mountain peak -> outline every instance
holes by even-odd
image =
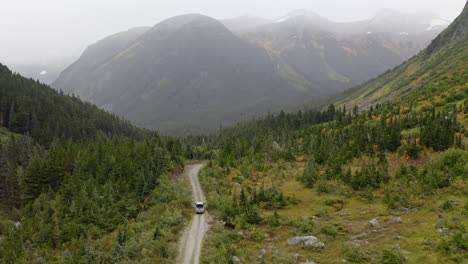
[[[199,14],[183,14],[185,15],[181,15],[169,18],[155,25],[155,27],[164,25],[167,26],[175,26],[175,27],[193,23],[206,22],[219,23],[218,21],[212,18],[205,15]]]
[[[277,23],[283,22],[287,20],[299,18],[305,18],[309,20],[327,20],[313,11],[306,9],[300,9],[291,12],[284,16],[276,20]]]

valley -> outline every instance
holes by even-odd
[[[451,264],[466,263],[468,255],[468,7],[466,3],[461,13],[450,23],[431,13],[406,14],[385,8],[372,17],[351,22],[335,22],[308,10],[299,10],[275,19],[263,19],[248,15],[230,19],[218,19],[198,14],[186,14],[163,19],[152,27],[137,27],[111,35],[89,46],[78,60],[65,69],[51,86],[23,76],[0,63],[0,263],[75,263],[294,264],[363,263],[367,264],[444,263]]]

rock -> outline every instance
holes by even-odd
[[[237,182],[233,185],[236,187],[240,187],[241,185],[241,184]]]
[[[10,220],[10,221],[17,229],[21,224],[22,223],[18,221],[14,221]]]
[[[242,264],[242,263],[239,257],[235,256],[234,257],[233,255],[232,260],[234,263]]]
[[[347,263],[347,261],[348,260],[344,259],[339,260],[342,262],[340,263]]]
[[[292,258],[296,260],[298,260],[300,256],[300,254],[298,253],[294,253],[296,254],[291,255],[291,259]]]
[[[324,248],[325,246],[326,245],[322,242],[316,240],[312,240],[312,239],[304,242],[304,249],[313,249]]]
[[[309,217],[307,216],[303,216],[302,218],[304,219],[302,220],[309,221]]]
[[[442,227],[443,225],[444,224],[440,221],[437,221],[436,226],[436,228]]]
[[[355,244],[353,245],[360,247],[358,246],[365,245],[369,244],[369,241],[365,240],[353,239],[355,240],[350,241],[350,243]]]
[[[306,262],[300,262],[300,264],[319,264],[317,263],[312,261],[306,260]]]
[[[260,249],[258,258],[262,258],[266,253],[266,250],[264,249]]]
[[[395,236],[395,239],[399,240],[403,238],[402,236]]]
[[[413,208],[410,210],[414,212],[417,211],[419,210],[416,208]]]
[[[410,254],[411,252],[405,250],[401,250],[402,253],[405,254]]]
[[[241,231],[237,232],[238,234],[243,236],[245,234]]]
[[[318,241],[316,237],[314,236],[295,236],[297,237],[289,238],[287,241],[288,245],[296,245],[300,243],[304,243],[306,241],[311,240]]]
[[[369,224],[374,227],[380,226],[379,225],[379,224],[377,220],[375,219],[373,219],[369,221]]]
[[[400,249],[400,246],[397,244],[393,246],[393,249]]]
[[[441,213],[438,215],[438,219],[439,218],[441,219],[445,217],[445,215]]]
[[[279,150],[283,150],[283,149],[279,144],[278,142],[274,141],[272,143],[272,147]]]
[[[406,213],[404,214],[409,214],[410,212],[411,211],[407,208],[403,207],[400,207],[397,209],[401,212]]]
[[[402,223],[403,222],[401,218],[402,217],[397,217],[395,218],[394,218],[390,220],[389,219],[389,223]]]
[[[339,214],[341,215],[339,216],[349,216],[352,214],[348,212],[344,212]]]
[[[276,256],[279,256],[280,254],[278,249],[276,249],[273,254]]]

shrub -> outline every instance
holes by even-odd
[[[396,250],[383,250],[382,254],[382,258],[380,262],[378,263],[385,264],[400,264],[404,262],[405,260],[404,256]]]
[[[338,211],[342,210],[344,206],[345,203],[344,200],[340,199],[329,199],[325,201],[325,205],[333,207]]]
[[[330,214],[327,208],[319,208],[317,211],[316,216],[323,217],[329,217],[330,215]]]
[[[303,221],[300,225],[300,229],[302,234],[308,234],[312,233],[314,228],[315,224],[313,221],[309,220],[310,221]]]
[[[464,150],[460,149],[450,149],[443,152],[437,157],[433,159],[433,167],[454,176],[461,176],[465,178],[468,177],[468,152]]]
[[[324,225],[321,229],[321,233],[328,235],[334,238],[336,237],[337,233],[338,233],[336,229],[333,225],[327,224],[328,225]]]
[[[254,241],[259,242],[263,241],[266,237],[266,235],[261,230],[257,229],[255,229],[255,230],[252,234],[251,232],[250,238]]]
[[[351,244],[343,244],[342,249],[342,253],[347,261],[351,263],[361,263],[366,260],[367,260],[367,257],[365,253],[361,251],[360,250],[358,247]]]
[[[335,186],[329,182],[324,179],[322,179],[318,181],[317,186],[317,191],[319,194],[324,193],[330,194],[331,193],[335,190]]]
[[[282,221],[281,222],[281,218],[278,214],[276,208],[273,215],[273,216],[269,218],[269,226],[272,227],[276,227],[280,226]]]
[[[398,154],[401,156],[407,155],[409,157],[413,159],[417,159],[420,157],[420,153],[422,150],[422,146],[416,144],[412,144],[406,143],[402,145],[397,149]]]
[[[449,210],[453,208],[453,202],[449,200],[445,201],[441,206],[441,208],[445,210]]]
[[[442,188],[450,186],[453,181],[458,177],[462,177],[464,179],[468,179],[468,152],[460,149],[450,149],[443,152],[438,156],[433,159],[431,165],[424,168],[424,169],[419,176],[420,180],[425,184],[433,188]]]

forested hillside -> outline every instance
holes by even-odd
[[[136,128],[128,122],[123,121],[116,116],[104,111],[89,103],[81,101],[78,97],[66,96],[62,93],[54,90],[48,86],[40,83],[31,79],[27,79],[17,74],[13,74],[6,66],[0,64],[0,126],[5,127],[9,130],[14,133],[30,136],[42,145],[47,145],[57,138],[70,139],[79,141],[92,139],[97,135],[99,131],[107,135],[113,135],[132,136],[137,138],[141,138],[145,132],[141,129]]]
[[[172,263],[177,252],[176,242],[179,231],[189,219],[191,203],[189,185],[181,176],[184,155],[192,156],[197,153],[194,148],[188,148],[181,140],[169,137],[161,137],[156,133],[152,134],[76,98],[65,95],[37,82],[12,73],[2,64],[0,74],[1,129],[0,133],[0,263],[121,263],[135,262]]]
[[[408,63],[342,96],[341,107],[330,106],[324,111],[312,111],[273,115],[225,129],[218,135],[206,140],[217,156],[202,171],[201,180],[207,194],[208,207],[220,220],[216,222],[204,246],[202,263],[226,263],[239,261],[243,263],[297,263],[311,261],[319,263],[464,263],[468,257],[468,235],[466,228],[468,221],[468,153],[467,149],[468,123],[468,83],[467,60],[468,38],[466,34],[452,39],[431,53],[426,49]],[[447,32],[466,32],[457,27],[465,24],[467,7]],[[413,77],[431,79],[411,89],[405,89]],[[385,93],[390,86],[401,90],[398,96],[388,97]],[[418,74],[412,76],[398,74],[411,68]],[[364,106],[359,98],[374,98],[379,98]]]

